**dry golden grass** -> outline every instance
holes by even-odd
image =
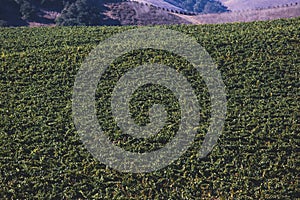
[[[215,24],[224,23],[241,22],[262,21],[278,19],[283,18],[290,18],[299,17],[300,15],[300,5],[294,5],[296,6],[284,7],[267,9],[259,10],[254,10],[239,12],[235,12],[216,14],[207,14],[203,15],[189,16],[177,14],[176,15],[181,17],[184,19],[189,21],[194,24]]]

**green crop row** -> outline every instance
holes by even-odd
[[[201,108],[199,128],[194,143],[182,157],[163,169],[149,173],[122,173],[108,167],[98,161],[86,150],[75,128],[72,113],[72,94],[76,74],[91,50],[100,42],[113,35],[135,27],[82,27],[0,28],[0,117],[0,199],[7,199],[98,199],[262,199],[295,199],[299,197],[299,132],[300,45],[300,18],[264,22],[242,23],[218,25],[183,25],[162,27],[179,31],[195,38],[208,52],[217,64],[226,87],[227,103],[227,112],[224,129],[214,149],[207,157],[200,159],[196,157],[208,127],[208,120],[210,116],[210,101],[208,91],[202,79],[184,59],[169,52],[156,51],[151,49],[133,52],[121,58],[110,66],[97,87],[97,117],[105,132],[114,144],[132,152],[144,152],[161,148],[172,139],[178,128],[180,107],[176,98],[168,89],[154,85],[148,85],[136,91],[131,101],[132,116],[138,124],[143,125],[149,122],[148,109],[154,104],[160,103],[165,105],[168,113],[168,121],[161,133],[148,139],[137,139],[125,134],[121,134],[111,114],[110,101],[112,90],[117,81],[127,70],[145,63],[160,63],[170,66],[184,74],[191,83],[198,98]]]

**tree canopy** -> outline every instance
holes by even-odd
[[[106,0],[1,0],[0,17],[0,26],[14,25],[14,23],[21,24],[26,22],[24,21],[33,21],[37,19],[41,9],[54,10],[62,14],[55,20],[58,25],[101,25],[101,17],[100,13],[101,7]]]

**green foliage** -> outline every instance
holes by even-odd
[[[300,32],[300,18],[267,22],[241,23],[222,25],[184,26],[172,26],[164,27],[180,31],[193,37],[207,50],[218,65],[226,86],[228,109],[224,129],[216,147],[206,158],[198,159],[197,154],[207,128],[210,101],[205,85],[185,60],[167,52],[158,52],[154,50],[137,51],[121,58],[110,66],[110,71],[99,84],[97,92],[97,111],[99,121],[105,128],[107,133],[115,144],[126,149],[139,152],[149,150],[147,144],[156,143],[151,148],[155,149],[172,139],[178,119],[179,108],[174,97],[162,88],[142,88],[135,93],[131,103],[133,118],[142,124],[147,122],[147,108],[158,101],[167,105],[171,126],[165,128],[165,132],[150,141],[138,141],[123,135],[117,131],[109,111],[98,105],[110,96],[112,87],[118,76],[130,68],[148,62],[163,63],[180,71],[193,83],[201,106],[201,120],[197,136],[193,145],[182,157],[167,167],[155,172],[144,174],[121,173],[105,166],[92,157],[81,142],[73,123],[72,112],[72,92],[76,74],[82,63],[92,49],[100,42],[114,34],[135,27],[65,27],[43,28],[0,28],[0,117],[0,196],[4,199],[142,199],[294,199],[298,198],[299,178],[299,110]],[[149,97],[151,101],[143,101]],[[105,103],[104,107],[109,108]]]
[[[20,11],[20,7],[18,3],[13,0],[3,0],[1,1],[0,12],[0,19],[1,21],[0,26],[4,26],[15,25],[16,23],[20,23],[22,15],[21,15]]]
[[[0,20],[0,27],[7,27],[8,25],[7,21],[3,20]]]
[[[89,25],[99,25],[101,24],[100,5],[99,1],[93,0],[76,0],[76,2],[67,5],[62,12],[61,16],[56,20],[58,25],[68,26]]]
[[[61,15],[56,21],[58,25],[69,26],[88,25],[86,26],[97,25],[101,25],[103,16],[99,13],[103,7],[103,4],[108,1],[106,0],[49,0],[45,1],[33,0],[2,0],[3,5],[0,9],[0,20],[2,20],[0,26],[15,26],[26,25],[23,21],[43,21],[39,15],[40,10],[47,10],[61,12]],[[113,2],[118,2],[122,0],[116,0]]]
[[[34,5],[29,2],[25,0],[21,1],[20,2],[20,13],[21,13],[23,18],[28,20],[33,19],[36,17],[37,10],[36,9]]]
[[[194,7],[195,12],[210,13],[219,13],[226,12],[228,11],[227,7],[226,7],[223,5],[218,1],[208,1],[205,5],[205,7],[200,9],[196,7],[197,5],[197,3]]]

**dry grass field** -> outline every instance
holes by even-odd
[[[252,10],[239,12],[235,12],[216,14],[209,14],[192,16],[176,14],[175,15],[182,17],[182,18],[187,20],[194,24],[219,24],[224,23],[241,22],[262,21],[278,19],[283,18],[292,18],[300,16],[300,5],[293,5],[295,6],[282,7],[278,8],[274,8],[259,10]]]

